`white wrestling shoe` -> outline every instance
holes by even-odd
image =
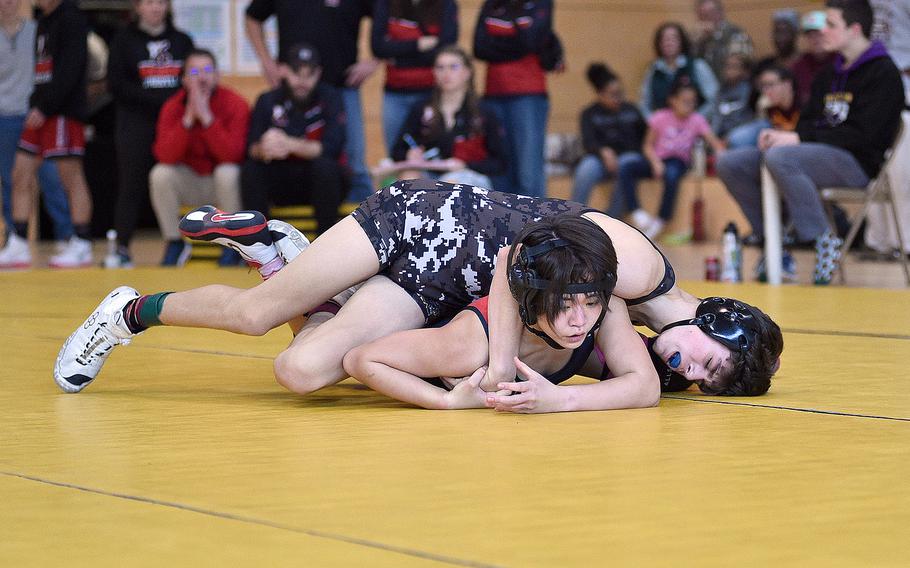
[[[267,226],[269,232],[272,238],[273,243],[279,255],[284,261],[286,265],[292,261],[304,250],[308,247],[310,243],[306,236],[295,227],[288,223],[280,220],[274,219],[268,221]]]
[[[60,349],[54,368],[54,379],[61,389],[69,393],[76,393],[88,386],[97,376],[114,347],[129,343],[134,335],[126,326],[122,311],[127,302],[141,296],[134,288],[122,286],[112,291],[98,306],[79,328],[72,333]]]

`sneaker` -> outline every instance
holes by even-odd
[[[653,240],[664,230],[665,223],[662,219],[658,218],[653,218],[651,224],[641,230],[649,239]]]
[[[184,266],[192,253],[192,245],[182,240],[176,240],[167,242],[163,258],[160,264],[162,266]]]
[[[64,250],[50,258],[49,265],[52,268],[80,268],[94,265],[92,249],[92,241],[74,236],[72,236]]]
[[[639,229],[640,231],[644,232],[653,224],[656,219],[644,210],[639,208],[632,212],[631,217],[632,225]]]
[[[829,230],[817,239],[815,244],[816,254],[816,262],[814,274],[814,283],[817,285],[826,285],[830,283],[841,258],[841,247],[844,241]]]
[[[27,240],[11,232],[8,236],[6,244],[0,251],[0,269],[17,269],[30,268],[32,263],[30,249]]]
[[[54,378],[59,387],[66,392],[73,393],[81,391],[95,379],[113,348],[119,345],[129,343],[134,334],[129,331],[124,321],[123,309],[127,302],[140,296],[135,289],[125,286],[121,286],[112,291],[91,314],[68,338],[59,351],[54,368]]]
[[[284,261],[285,264],[289,264],[304,250],[308,247],[310,243],[306,236],[295,227],[289,223],[279,220],[274,219],[268,221],[267,226],[273,242],[279,255]]]
[[[236,250],[246,262],[255,268],[268,264],[278,257],[278,253],[273,243],[265,217],[257,211],[242,211],[234,213],[225,213],[210,205],[206,205],[191,211],[180,220],[179,227],[181,233],[188,238],[197,240],[208,241]]]
[[[797,268],[795,259],[789,251],[784,250],[782,256],[782,281],[793,283],[797,282]],[[762,254],[755,268],[755,276],[758,281],[763,282],[767,282],[767,275],[765,258]]]

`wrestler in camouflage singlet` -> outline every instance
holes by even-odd
[[[476,299],[489,293],[498,250],[512,243],[513,238],[529,222],[564,213],[580,214],[597,211],[581,204],[555,199],[535,198],[431,180],[407,180],[392,184],[363,201],[353,215],[368,236],[379,258],[381,273],[410,293],[421,308],[428,324],[450,317]]]

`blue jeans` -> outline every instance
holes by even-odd
[[[44,160],[38,170],[38,182],[45,207],[53,223],[54,239],[59,240],[68,239],[73,233],[67,197],[55,165],[51,160]],[[0,116],[0,184],[2,184],[3,216],[9,230],[12,226],[12,216],[11,212],[12,190],[11,176],[18,143],[26,116]]]
[[[730,130],[726,137],[728,145],[728,149],[734,149],[748,147],[756,147],[758,144],[758,139],[760,132],[764,129],[772,127],[770,122],[764,119],[759,119],[745,123]]]
[[[575,169],[572,196],[572,201],[586,204],[595,185],[612,178],[613,174],[607,170],[600,156],[592,154],[587,154],[580,161]],[[620,169],[624,164],[640,159],[642,154],[635,152],[627,152],[619,155],[617,161]],[[624,209],[624,200],[618,197],[618,191],[614,191],[611,208],[615,201],[618,209]],[[626,211],[617,210],[620,216]],[[612,215],[608,210],[608,215]]]
[[[490,97],[485,99],[500,121],[505,131],[506,142],[510,153],[506,175],[492,177],[492,182],[496,190],[536,197],[546,197],[545,155],[544,151],[549,104],[546,95],[522,95],[507,97]]]
[[[417,104],[427,99],[431,91],[403,92],[397,92],[385,91],[383,97],[382,116],[383,132],[387,155],[391,156],[392,150],[399,138],[403,127],[412,108]]]
[[[608,215],[619,218],[627,212],[639,209],[640,205],[637,196],[637,185],[639,179],[653,176],[649,161],[643,156],[639,154],[634,159],[630,158],[620,166],[617,185],[608,211]],[[664,159],[665,172],[663,177],[664,189],[658,215],[665,222],[670,220],[673,215],[680,181],[685,174],[688,168],[687,164],[678,158]]]
[[[351,188],[346,200],[357,202],[361,201],[373,193],[372,181],[366,167],[364,128],[363,117],[359,90],[354,88],[341,89],[346,117],[346,136],[345,151],[351,171]]]

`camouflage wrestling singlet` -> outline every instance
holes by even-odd
[[[363,202],[352,214],[368,236],[379,258],[380,266],[379,274],[385,275],[411,295],[422,309],[428,324],[450,317],[476,299],[489,293],[498,250],[511,243],[513,238],[530,222],[546,217],[566,213],[580,214],[597,211],[581,204],[557,199],[535,198],[493,191],[472,186],[453,184],[431,180],[410,180],[398,182],[377,192]]]

